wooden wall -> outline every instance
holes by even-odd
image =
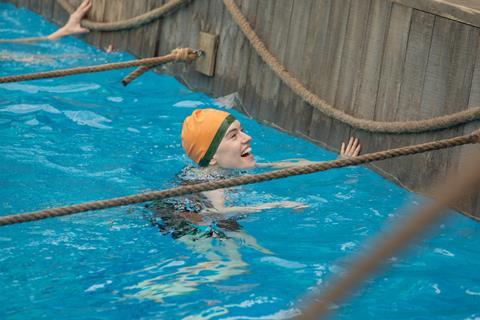
[[[307,87],[335,107],[357,117],[386,121],[424,119],[480,106],[480,6],[477,0],[448,0],[453,3],[461,1],[463,6],[447,5],[445,0],[439,8],[434,0],[295,0],[287,1],[265,0],[236,0],[237,4],[266,46],[281,63]],[[221,0],[192,0],[190,4],[170,15],[149,25],[135,30],[112,33],[91,33],[86,38],[88,42],[104,48],[111,44],[117,50],[125,50],[139,57],[162,55],[177,47],[196,47],[199,30],[218,34],[220,39],[215,77],[211,78],[196,73],[192,67],[172,66],[163,70],[173,74],[190,87],[217,96],[238,92],[242,101],[244,112],[257,119],[305,137],[335,150],[352,134],[361,138],[364,153],[461,135],[479,128],[478,122],[445,130],[421,134],[390,135],[363,132],[325,117],[313,107],[305,103],[282,83],[254,51],[227,11]],[[424,192],[435,176],[443,175],[447,169],[460,167],[459,157],[476,148],[471,146],[384,161],[374,164],[377,170],[401,184],[418,192]],[[104,21],[114,21],[135,16],[163,4],[166,0],[95,0],[89,19]],[[10,0],[20,6],[26,6],[61,25],[68,17],[55,0]],[[478,193],[458,204],[460,209],[480,216],[480,198]],[[78,5],[81,0],[70,0],[72,4]],[[471,9],[465,10],[470,2]]]

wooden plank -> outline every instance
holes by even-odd
[[[270,30],[266,31],[262,39],[270,39],[271,46],[268,49],[277,59],[281,64],[285,63],[287,50],[289,47],[288,43],[289,29],[291,25],[291,20],[294,1],[277,2],[274,7],[274,14]],[[267,65],[261,61],[261,65],[256,68],[257,72],[256,76],[258,80],[256,91],[261,93],[266,82],[263,78],[264,72],[268,72],[268,76],[272,79],[265,90],[269,92],[268,101],[268,106],[263,105],[261,100],[257,101],[254,115],[258,115],[270,122],[273,122],[277,125],[282,126],[281,119],[283,107],[281,105],[280,95],[283,90],[289,90],[271,71]],[[261,112],[259,111],[263,108],[267,108]]]
[[[183,8],[167,18],[173,20],[171,25],[173,28],[171,32],[173,32],[169,35],[172,45],[170,48],[169,52],[176,48],[182,47],[186,47],[189,37],[188,33],[190,23],[191,23],[192,12],[189,12]],[[183,82],[187,81],[187,77],[185,77],[188,72],[189,68],[186,64],[182,63],[173,63],[168,65],[169,71],[174,73],[177,78],[178,79]],[[194,47],[198,44],[196,43],[192,46]],[[191,69],[194,70],[193,66]]]
[[[469,101],[468,108],[480,107],[480,41],[477,40],[476,60],[474,70]],[[471,196],[470,200],[472,204],[470,208],[473,213],[478,217],[480,217],[480,195],[477,191],[477,193]],[[469,133],[473,131],[478,129],[479,122],[478,121],[468,124],[464,128],[464,133]],[[468,148],[464,147],[462,155],[468,156],[470,152],[474,151],[478,151],[478,146],[469,146]],[[480,38],[480,30],[476,30],[477,35],[477,39]]]
[[[326,59],[322,58],[326,56],[328,48],[328,35],[331,13],[333,4],[331,0],[325,1],[316,1],[312,10],[312,14],[316,18],[318,17],[319,22],[317,26],[315,26],[315,19],[311,19],[313,26],[313,41],[315,44],[313,51],[309,56],[315,56],[315,59],[312,63],[307,81],[309,88],[321,98],[325,98],[325,91],[322,90],[323,82],[328,80],[325,77]],[[331,122],[330,118],[324,116],[321,112],[314,108],[312,109],[312,113],[309,131],[310,136],[317,141],[324,143],[328,140],[328,133],[330,128]]]
[[[148,26],[140,26],[142,27],[135,28],[128,31],[127,50],[135,56],[140,58],[145,57],[143,52],[142,41],[146,36],[145,31]],[[134,17],[145,13],[149,10],[148,5],[148,0],[137,0],[132,2],[131,0],[132,6],[129,16]],[[125,3],[122,4],[125,5]]]
[[[368,28],[370,8],[372,4],[371,1],[351,1],[344,39],[344,43],[340,60],[340,66],[338,79],[337,83],[333,83],[335,94],[333,100],[334,107],[347,113],[355,115],[356,111],[354,106],[358,89],[360,85],[360,79],[359,75],[362,69],[362,64],[367,42],[365,38]],[[333,121],[329,133],[329,142],[335,149],[340,148],[342,142],[347,142],[351,136],[356,134],[356,129],[337,121]]]
[[[219,39],[217,54],[216,67],[216,76],[209,81],[205,83],[206,91],[212,95],[217,95],[216,91],[221,89],[221,81],[225,72],[224,58],[222,55],[224,49],[225,33],[222,29],[223,14],[225,7],[222,1],[210,1],[206,17],[204,28],[202,28],[202,31],[218,35]]]
[[[387,38],[384,44],[384,51],[382,59],[378,91],[375,108],[374,119],[382,121],[394,121],[395,110],[397,109],[400,92],[401,83],[403,76],[405,59],[407,48],[408,38],[411,22],[412,9],[395,4],[391,7],[390,21],[387,33]],[[400,146],[405,144],[406,137],[402,136],[391,136],[386,139],[380,139],[376,136],[373,140],[376,141],[376,145],[379,150],[383,150]],[[381,167],[389,173],[393,168],[398,167],[398,160],[393,160],[383,161]]]
[[[144,37],[142,37],[141,43],[142,53],[142,57],[151,57],[155,55],[155,51],[157,43],[158,34],[161,30],[160,28],[161,20],[165,18],[154,21],[144,27]],[[146,8],[148,10],[152,10],[162,5],[155,0],[148,0]],[[170,17],[166,17],[167,19]]]
[[[96,14],[95,21],[109,22],[118,21],[121,19],[124,7],[121,3],[122,0],[95,0],[94,3],[98,2],[98,13]],[[116,51],[124,51],[125,46],[122,46],[121,41],[116,41],[122,39],[118,37],[118,34],[122,33],[122,37],[124,42],[126,41],[126,37],[125,32],[117,31],[113,32],[95,32],[95,45],[104,50],[110,47]]]
[[[452,74],[457,73],[451,68],[458,68],[451,65],[456,53],[461,48],[472,44],[466,44],[468,37],[462,36],[461,24],[456,22],[439,17],[435,17],[432,39],[428,59],[428,64],[425,75],[424,88],[422,94],[421,108],[417,111],[417,117],[428,118],[449,113],[453,111],[447,107],[448,93],[452,84],[450,79]],[[430,180],[436,177],[443,177],[449,169],[456,167],[458,162],[458,152],[454,149],[449,150],[442,150],[413,157],[408,164],[404,162],[402,167],[404,172],[399,176],[417,189],[424,189]],[[441,131],[416,135],[412,138],[410,143],[416,143],[453,137],[461,133],[462,127],[458,127],[448,130]],[[423,163],[425,164],[414,176],[408,171],[408,167],[417,163]],[[456,111],[463,109],[456,106]],[[464,71],[462,77],[465,75]]]
[[[315,71],[318,67],[318,58],[324,48],[327,30],[330,1],[313,1],[309,10],[309,22],[305,32],[308,34],[306,46],[302,49],[303,62],[300,67],[299,77],[308,89],[314,92],[318,83],[318,75]],[[296,109],[294,131],[304,136],[309,136],[312,124],[313,114],[318,111],[314,107],[303,101],[297,103]],[[316,94],[321,97],[321,93]]]
[[[222,22],[225,29],[225,36],[222,47],[222,56],[224,60],[220,59],[220,63],[225,63],[226,70],[221,69],[224,74],[223,79],[217,95],[222,95],[231,94],[238,91],[238,82],[237,75],[239,74],[240,70],[245,63],[242,56],[239,55],[240,47],[239,41],[243,43],[243,34],[227,9],[224,7]],[[238,9],[242,10],[241,5]]]
[[[479,42],[480,34],[480,30],[477,29],[474,31],[476,35],[476,44],[475,65],[473,69],[473,73],[472,77],[470,94],[468,104],[470,108],[476,107],[480,107],[480,40]]]
[[[340,2],[333,2],[334,6],[332,8],[332,17],[329,24],[328,32],[326,58],[324,61],[325,79],[322,83],[322,89],[324,100],[328,103],[337,108],[335,101],[336,86],[340,75],[341,58],[344,46],[349,15],[355,13],[350,11],[351,5],[351,1],[342,1]],[[328,129],[328,144],[332,146],[337,146],[350,135],[348,127],[332,120]]]
[[[356,110],[359,117],[373,120],[376,100],[377,99],[383,53],[383,49],[386,39],[391,9],[391,2],[380,0],[374,0],[372,4],[366,38],[367,40],[365,53],[363,59],[361,77],[361,82],[356,101]]]
[[[262,62],[258,69],[257,76],[259,79],[256,89],[261,100],[256,103],[254,111],[257,119],[263,120],[272,121],[272,116],[276,111],[278,103],[278,89],[280,84],[280,80],[278,77],[266,63]],[[274,19],[279,17],[276,13],[275,5],[279,2],[271,1],[260,1],[259,3],[258,12],[262,13],[261,18],[257,17],[256,31],[259,36],[264,41],[267,48],[274,48],[275,44],[274,43],[275,39],[272,33],[275,33],[275,26],[278,26],[278,20],[276,23]],[[253,54],[258,55],[255,51]],[[278,54],[276,50],[274,54]]]
[[[355,111],[354,104],[359,84],[359,75],[361,68],[362,59],[365,48],[367,42],[365,38],[367,31],[371,1],[353,1],[351,4],[350,13],[347,25],[344,47],[342,53],[339,78],[336,85],[335,102],[335,107],[352,115]]]
[[[285,58],[285,68],[302,83],[306,84],[306,79],[301,77],[300,73],[302,69],[302,65],[308,63],[311,58],[304,55],[304,51],[307,44],[307,35],[305,31],[308,27],[312,5],[312,1],[302,0],[296,0],[293,5],[291,21],[287,41],[287,50]],[[278,111],[283,115],[279,124],[288,130],[308,133],[308,124],[304,122],[308,119],[303,118],[305,107],[302,98],[295,93],[290,88],[280,93],[279,98],[285,102],[281,103]]]
[[[248,40],[238,26],[237,27],[236,48],[234,52],[233,60],[233,64],[237,71],[234,74],[232,71],[232,76],[236,75],[236,82],[234,81],[235,87],[241,101],[241,105],[240,107],[246,115],[250,116],[251,108],[246,104],[244,99],[248,82],[247,76],[248,74],[250,57],[255,54]],[[240,10],[245,14],[248,20],[249,18],[247,12],[253,12],[254,6],[256,10],[257,1],[250,1],[249,0],[242,2],[238,2]],[[229,19],[233,19],[231,16]]]
[[[107,6],[106,11],[112,10],[114,8],[114,13],[109,18],[113,21],[119,21],[134,17],[136,12],[139,8],[139,3],[143,2],[143,0],[139,1],[133,1],[113,0],[116,2],[111,3],[112,0],[107,0]],[[110,40],[109,43],[116,44],[115,49],[119,51],[125,51],[129,52],[129,43],[130,37],[132,30],[123,30],[119,31],[111,32],[104,33],[104,37]],[[110,45],[105,42],[104,41],[104,47]]]
[[[405,71],[402,80],[398,105],[395,116],[396,120],[413,120],[420,119],[421,114],[420,112],[423,88],[428,61],[434,21],[435,17],[431,14],[416,10],[412,12],[412,19],[405,61]]]
[[[135,30],[138,38],[137,49],[136,48],[137,53],[136,56],[144,58],[153,56],[155,52],[156,41],[160,23],[159,21],[165,18],[170,18],[167,16],[156,20],[149,23]],[[153,0],[144,0],[142,9],[142,13],[145,13],[160,6]],[[177,13],[173,13],[172,16],[173,16]],[[131,37],[135,37],[132,34]]]
[[[456,25],[454,38],[455,44],[452,53],[452,59],[449,65],[443,66],[449,69],[448,76],[448,84],[445,104],[444,113],[449,114],[466,108],[468,105],[475,62],[477,45],[479,40],[478,33],[479,29],[463,24],[456,22],[451,22]]]
[[[241,98],[243,102],[245,109],[250,115],[255,116],[255,100],[257,80],[258,71],[258,67],[261,62],[258,55],[249,43],[245,42],[250,52],[248,56],[249,56],[248,63],[245,67],[245,73],[240,75],[245,80],[245,85],[241,93]],[[254,30],[256,29],[257,17],[259,1],[254,1],[248,0],[242,4],[242,9],[244,9],[243,13],[249,23]],[[265,0],[268,1],[273,1],[271,0]]]
[[[358,77],[359,84],[356,90],[353,105],[354,115],[361,118],[373,120],[374,116],[374,110],[377,97],[382,63],[383,51],[387,37],[390,19],[392,5],[390,1],[376,0],[372,0],[369,10],[367,26],[360,67]],[[386,149],[385,141],[388,141],[389,136],[381,134],[373,134],[366,132],[356,130],[352,130],[351,135],[359,138],[362,145],[362,153],[372,152]],[[381,162],[374,165],[382,170],[388,163]]]
[[[350,1],[330,1],[328,8],[328,17],[327,22],[324,26],[326,33],[320,35],[325,36],[321,40],[320,52],[317,53],[319,70],[317,74],[322,76],[317,78],[318,83],[314,88],[314,92],[324,100],[333,105],[334,103],[332,95],[332,91],[331,78],[339,66],[339,60],[335,65],[335,59],[340,54],[343,47],[343,41],[346,28],[346,23],[348,19]],[[330,135],[334,120],[325,116],[317,110],[313,110],[312,115],[312,121],[310,127],[310,133],[316,139],[324,143],[332,145],[329,141]],[[337,83],[335,78],[332,83]]]
[[[428,64],[425,79],[425,83],[422,98],[421,116],[425,118],[428,117],[443,115],[447,99],[449,66],[452,60],[455,40],[454,38],[457,34],[451,21],[440,17],[436,17],[435,22]]]
[[[367,2],[352,2],[350,18],[347,27],[345,45],[342,58],[342,62],[335,100],[337,107],[349,114],[357,116],[357,100],[362,80],[363,64],[366,59],[368,40],[367,35],[371,27],[371,23],[374,0]],[[370,145],[371,137],[375,140],[381,140],[382,138],[346,125],[335,122],[331,131],[338,133],[332,135],[339,137],[335,142],[331,141],[330,143],[335,143],[335,149],[340,152],[341,143],[348,143],[350,137],[358,138],[362,147],[361,153],[365,153],[365,149]]]
[[[392,118],[396,120],[414,120],[419,119],[419,114],[421,107],[421,102],[426,70],[427,67],[434,22],[434,16],[430,14],[413,9],[410,28],[408,38],[407,50],[405,58],[404,72],[401,84],[400,93],[397,107],[393,112]],[[418,174],[412,175],[408,168],[417,163],[427,163],[429,155],[425,154],[412,156],[400,161],[390,161],[384,168],[390,171],[396,171],[397,176],[410,185],[414,184],[419,185],[419,181],[424,171],[421,167]],[[416,144],[428,141],[428,135],[404,135],[387,137],[390,141],[390,147],[395,147]]]
[[[215,69],[215,63],[217,54],[218,40],[218,36],[214,34],[204,33],[206,32],[200,32],[199,41],[197,48],[203,51],[203,55],[195,62],[196,66],[195,67],[197,71],[204,74],[208,76],[213,76]]]
[[[383,121],[393,121],[394,110],[397,108],[400,91],[401,80],[403,76],[405,58],[406,54],[410,24],[411,20],[412,10],[413,9],[398,5],[394,5],[392,9],[389,28],[383,56],[380,76],[380,80],[376,105],[375,110],[375,119]]]
[[[472,73],[470,84],[469,96],[468,98],[467,107],[470,108],[480,107],[480,33],[480,29],[473,29],[473,41],[470,42],[470,50],[473,50],[470,55],[474,60],[474,64],[471,69]],[[480,218],[480,196],[479,191],[468,196],[463,206],[461,206],[462,209],[471,212]],[[461,168],[468,159],[470,159],[473,152],[478,152],[478,146],[474,145],[468,145],[466,146],[462,146],[458,152],[457,168]],[[479,122],[477,121],[464,125],[463,128],[463,134],[467,134],[479,129]]]
[[[434,14],[446,18],[469,24],[476,27],[480,27],[480,2],[477,0],[448,0],[444,1],[432,0],[425,0],[421,1],[415,0],[389,0],[398,4]]]
[[[453,58],[449,66],[447,95],[444,110],[444,114],[449,114],[454,113],[460,110],[464,110],[468,108],[470,94],[476,57],[476,53],[479,39],[478,34],[478,29],[471,26],[452,21],[451,23],[456,25],[454,37],[455,41],[452,53]],[[459,160],[461,154],[459,149],[451,149],[447,154],[446,170],[458,170]],[[463,134],[464,129],[461,125],[450,129],[451,135],[455,136]]]
[[[217,76],[214,78],[210,89],[214,96],[220,96],[224,94],[223,89],[223,82],[230,76],[229,72],[230,60],[229,62],[231,41],[229,23],[233,23],[230,18],[222,1],[212,1],[209,7],[208,18],[211,24],[210,28],[211,32],[218,35],[219,37],[218,49],[216,59],[216,69]],[[227,24],[223,22],[227,20]]]
[[[93,2],[93,5],[87,17],[93,21],[105,21],[104,18],[107,14],[105,11],[110,12],[113,10],[106,10],[106,0],[97,0]],[[94,31],[90,31],[85,38],[88,42],[98,47],[101,47],[103,34],[100,32]]]
[[[168,53],[174,48],[171,35],[172,35],[174,31],[174,26],[173,28],[175,21],[174,17],[173,19],[163,19],[161,22],[161,27],[162,31],[159,37],[159,52],[156,54],[159,56],[164,55]]]
[[[175,48],[179,47],[179,41],[182,35],[178,34],[179,26],[179,15],[182,13],[178,13],[171,16],[167,19],[162,19],[162,32],[160,36],[160,51],[159,55],[164,55],[169,53]],[[182,79],[181,74],[181,67],[177,64],[169,64],[164,66],[165,70],[177,77],[177,79]],[[210,93],[209,89],[209,85],[203,83],[200,90]]]
[[[186,17],[190,17],[188,33],[181,37],[187,40],[191,47],[196,48],[200,31],[205,30],[208,19],[208,2],[202,1],[193,1],[191,4],[181,10],[181,12],[174,14],[176,15],[185,13]],[[209,91],[211,79],[208,77],[197,72],[192,67],[187,76],[182,76],[182,82],[188,82],[189,86],[207,93],[212,93]],[[158,44],[160,48],[165,46],[169,28],[172,24],[172,20],[176,18],[173,16],[169,16],[162,20],[159,27],[161,31],[158,38]],[[174,69],[168,68],[169,72]],[[171,47],[166,48],[171,51]]]
[[[424,83],[424,89],[422,92],[422,104],[420,108],[417,112],[417,118],[430,118],[434,116],[445,114],[445,96],[448,84],[448,62],[451,59],[454,46],[454,42],[455,32],[452,28],[451,22],[441,18],[440,24],[436,16],[432,36],[431,47],[429,51],[428,62]],[[453,155],[451,150],[443,150],[412,157],[409,164],[422,163],[426,164],[413,176],[406,169],[409,165],[403,161],[403,172],[398,176],[410,185],[425,190],[428,183],[433,178],[441,178],[448,170],[450,159]],[[411,139],[411,143],[418,143],[447,138],[456,134],[451,130],[438,131],[440,132],[427,133],[416,135]],[[444,70],[437,70],[440,68]]]

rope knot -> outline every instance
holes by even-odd
[[[173,50],[172,50],[171,54],[174,56],[174,60],[177,61],[183,61],[190,62],[195,60],[198,56],[198,51],[190,48],[177,48]]]

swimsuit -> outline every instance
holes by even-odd
[[[172,236],[172,238],[177,239],[184,236],[191,236],[194,241],[203,238],[217,238],[224,239],[228,238],[223,230],[234,231],[239,230],[240,226],[236,221],[231,219],[216,221],[205,221],[206,216],[201,215],[201,210],[211,207],[210,201],[198,193],[179,197],[166,199],[156,200],[145,206],[152,211],[153,216],[149,218],[152,225],[158,227],[163,234]],[[225,178],[224,174],[231,172],[222,170],[209,171],[201,170],[191,167],[186,167],[176,176],[181,185],[185,185],[215,180],[221,178]],[[199,220],[197,224],[195,220]]]

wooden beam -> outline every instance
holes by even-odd
[[[199,50],[202,50],[203,54],[197,59],[196,64],[196,70],[199,72],[208,76],[214,76],[215,70],[215,66],[216,56],[218,45],[218,36],[210,33],[200,32],[199,36],[198,47]]]
[[[413,8],[422,11],[430,13],[477,27],[480,27],[480,0],[389,0],[389,1]]]

